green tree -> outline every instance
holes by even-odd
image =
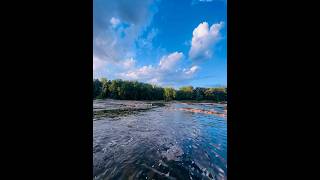
[[[213,88],[210,88],[206,89],[204,93],[205,97],[203,97],[207,100],[215,100],[214,91],[214,89]]]
[[[136,81],[125,81],[118,79],[110,81],[105,78],[101,78],[100,80],[96,79],[93,79],[93,98],[111,98],[116,99],[139,100],[164,100],[168,101],[173,100],[210,100],[218,102],[227,101],[227,88],[206,88],[196,87],[195,89],[191,86],[185,86],[176,91],[175,89],[167,87],[168,88],[163,88],[159,86],[153,85],[147,83],[143,83]]]
[[[176,91],[172,88],[167,88],[169,87],[165,88],[164,89],[164,100],[167,101],[174,100],[176,96]]]
[[[161,87],[153,86],[153,93],[152,93],[154,96],[154,100],[162,100],[164,96],[164,89]]]
[[[101,93],[102,89],[102,84],[98,79],[94,79],[93,82],[93,97],[94,99],[98,97]]]
[[[193,97],[193,87],[191,86],[185,86],[183,87],[182,87],[177,91],[176,98],[179,100],[191,100]]]
[[[213,93],[215,98],[213,99],[218,102],[224,101],[227,101],[227,95],[226,88],[213,88],[214,93],[213,91]]]
[[[108,89],[109,89],[110,95],[109,94],[110,98],[116,99],[118,99],[121,97],[118,95],[121,95],[120,89],[120,85],[122,81],[123,80],[117,79],[116,80],[112,80],[110,85]]]
[[[101,79],[100,81],[102,86],[100,95],[99,96],[100,98],[104,98],[103,99],[108,97],[109,93],[109,83],[107,79],[105,78],[101,78]]]
[[[193,93],[194,99],[199,100],[204,100],[205,95],[204,91],[205,93],[206,88],[202,88],[198,87],[194,89]]]

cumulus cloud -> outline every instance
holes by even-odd
[[[160,47],[153,47],[153,41],[158,33],[158,29],[149,26],[156,11],[152,0],[142,0],[136,1],[120,0],[116,1],[112,0],[94,0],[93,23],[93,66],[94,74],[99,74],[99,77],[106,76],[110,79],[119,78],[129,80],[136,80],[165,86],[170,85],[184,84],[194,78],[200,67],[195,65],[181,69],[181,61],[185,58],[183,52],[175,52],[159,57],[157,56],[166,52],[161,50],[161,53],[153,53]],[[203,52],[205,48],[201,44],[203,40],[208,48],[212,43],[214,37],[219,37],[214,35],[215,30],[220,29],[216,27],[211,28],[207,27],[207,35],[211,40],[206,40],[201,34],[204,28],[200,27],[194,34],[191,44],[191,48],[189,54],[189,58],[197,59]],[[145,54],[150,52],[148,59],[155,58],[159,60],[158,63],[151,65],[140,65],[137,60],[142,53],[145,59]]]
[[[135,58],[136,54],[136,42],[149,25],[154,14],[155,10],[151,8],[153,4],[151,0],[127,1],[129,0],[95,0],[93,6],[94,6],[93,17],[93,55],[101,61],[105,61],[108,65],[109,63],[116,64],[114,63],[122,64],[124,60],[132,57]]]
[[[184,70],[185,74],[188,75],[192,75],[197,71],[199,70],[199,66],[195,66],[197,65],[193,66],[189,69],[188,70]]]
[[[174,85],[180,82],[180,83],[185,82],[193,78],[196,73],[199,69],[199,67],[197,66],[193,66],[189,68],[181,70],[178,65],[181,60],[184,56],[183,53],[179,52],[175,52],[168,55],[163,56],[160,60],[158,65],[156,66],[149,65],[147,66],[143,66],[139,68],[136,68],[127,72],[123,72],[118,74],[118,76],[124,79],[131,80],[136,80],[143,81],[154,84],[163,85]]]
[[[172,53],[167,56],[163,56],[160,61],[159,64],[159,68],[162,70],[169,70],[173,68],[171,67],[174,67],[181,58],[182,60],[183,54],[184,53],[179,52],[175,52],[173,53]]]
[[[157,69],[150,65],[148,66],[144,66],[140,68],[138,68],[134,70],[124,73],[120,73],[120,76],[125,79],[134,80],[144,80],[151,79],[153,75],[151,74],[154,73],[156,70]]]
[[[201,23],[195,28],[193,32],[193,36],[191,42],[191,47],[189,53],[189,58],[193,60],[200,60],[207,59],[211,58],[213,53],[212,51],[212,47],[220,38],[220,31],[225,23],[222,22],[214,24],[209,28],[209,26],[207,22],[202,22],[204,23]]]
[[[109,73],[111,69],[118,71],[123,71],[130,70],[135,68],[136,60],[135,61],[132,57],[127,59],[122,60],[118,62],[106,61],[100,59],[99,57],[93,56],[93,70],[96,71],[102,70],[105,69],[109,69]]]

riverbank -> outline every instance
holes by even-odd
[[[123,99],[125,100],[117,99],[112,99],[108,98],[104,99],[99,99],[100,98],[96,99],[92,99],[95,101],[126,101],[135,102],[139,103],[139,102],[156,103],[166,103],[175,102],[186,103],[190,103],[207,104],[227,104],[227,101],[220,101],[204,100],[174,100],[170,101],[158,100],[135,100]]]

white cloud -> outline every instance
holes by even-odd
[[[93,57],[93,71],[94,71],[98,70],[102,68],[106,65],[105,61],[103,61],[98,58],[94,56]]]
[[[119,76],[122,78],[132,80],[146,80],[152,78],[152,72],[153,74],[156,70],[155,68],[150,65],[148,66],[144,66],[140,68],[135,69],[124,73],[119,73]]]
[[[148,83],[153,84],[159,84],[160,83],[158,79],[156,78],[152,78],[152,79],[148,81]]]
[[[150,0],[138,0],[140,2],[123,0],[112,1],[104,0],[94,0],[93,29],[93,56],[97,57],[101,61],[105,61],[106,64],[122,64],[130,66],[130,62],[121,62],[131,58],[135,58],[137,55],[136,41],[138,41],[141,35],[147,28],[149,26],[155,11],[149,9],[155,4]],[[100,70],[97,68],[97,62],[94,62],[94,70]],[[153,38],[151,34],[149,39]],[[110,70],[111,74],[114,70]]]
[[[114,28],[118,26],[120,24],[120,20],[118,18],[112,17],[110,20],[110,22]]]
[[[154,28],[152,28],[148,33],[145,38],[141,38],[138,40],[138,44],[140,48],[144,48],[150,50],[154,49],[153,48],[153,44],[152,43],[154,39],[158,33],[158,29]]]
[[[178,68],[179,62],[183,57],[183,53],[179,52],[175,52],[168,55],[163,56],[160,60],[159,64],[157,66],[153,66],[151,65],[133,69],[127,72],[123,72],[118,74],[119,77],[123,79],[132,80],[137,80],[160,85],[174,85],[177,83],[181,82],[185,82],[193,78],[193,77],[199,69],[199,67],[197,66],[193,66],[187,69],[182,70]]]
[[[184,56],[182,52],[176,52],[160,57],[157,55],[163,54],[163,50],[158,50],[159,47],[153,47],[153,41],[158,33],[158,29],[152,28],[148,28],[157,9],[152,6],[156,4],[151,0],[128,1],[126,0],[111,1],[105,0],[94,0],[93,37],[93,66],[94,74],[98,74],[101,77],[107,77],[110,79],[120,78],[130,80],[136,80],[161,85],[172,85],[179,83],[187,82],[194,77],[200,67],[192,66],[182,70],[180,63]],[[146,52],[151,54],[146,59],[155,58],[159,60],[157,64],[153,65],[145,65],[137,66],[137,57],[141,57],[141,53],[145,56]],[[156,50],[162,53],[153,53]]]
[[[167,56],[163,56],[160,61],[159,64],[159,68],[163,70],[171,70],[177,63],[181,58],[182,60],[183,54],[184,53],[178,52],[180,53],[176,52],[175,52],[173,53],[172,53]]]
[[[212,57],[212,47],[220,38],[220,31],[224,24],[223,22],[218,23],[214,24],[209,28],[209,26],[207,22],[202,22],[204,23],[201,23],[194,29],[191,43],[191,47],[189,53],[189,58],[193,60],[197,60],[208,59]]]
[[[94,73],[97,73],[97,71],[102,71],[105,69],[109,69],[108,73],[109,72],[112,72],[109,70],[122,71],[126,71],[131,70],[135,68],[136,60],[135,61],[132,57],[124,60],[118,61],[109,61],[101,60],[99,57],[93,56],[93,69]]]
[[[189,69],[184,71],[186,75],[192,75],[199,70],[199,66],[193,66]]]
[[[122,62],[122,64],[125,69],[129,69],[134,68],[136,62],[132,57],[128,59],[127,59]]]

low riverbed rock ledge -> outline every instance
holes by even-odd
[[[205,110],[201,109],[186,108],[179,108],[178,110],[186,111],[195,113],[199,113],[212,114],[224,117],[225,115],[225,114],[214,111]]]

